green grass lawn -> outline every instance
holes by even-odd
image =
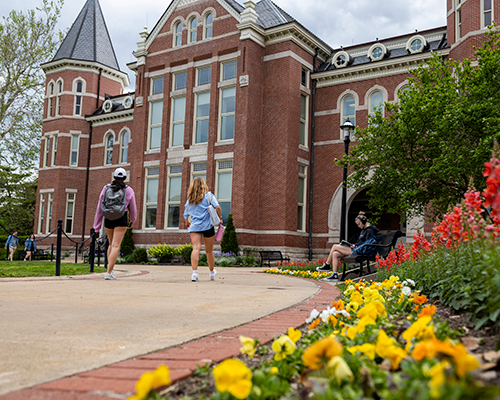
[[[55,276],[55,261],[12,261],[14,262],[6,261],[0,261],[0,277],[30,277]],[[81,275],[90,274],[90,265],[81,263],[82,264],[67,263],[61,263],[61,268],[60,275]],[[95,265],[94,272],[101,273],[106,271],[104,267]]]

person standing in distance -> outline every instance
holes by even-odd
[[[9,248],[9,254],[8,259],[9,261],[13,261],[13,257],[15,252],[16,252],[17,248],[19,242],[18,233],[17,231],[14,231],[8,238],[5,244],[5,249]]]
[[[191,265],[193,270],[191,279],[194,283],[199,280],[198,271],[198,265],[202,239],[204,244],[210,272],[209,273],[210,280],[214,280],[216,276],[217,272],[214,268],[215,260],[213,248],[215,237],[215,230],[212,224],[208,208],[210,204],[214,207],[222,223],[221,209],[215,197],[209,190],[204,180],[200,177],[196,177],[191,183],[188,191],[184,214],[185,224],[188,228],[188,232],[190,233],[193,250],[191,254]]]
[[[26,238],[25,247],[26,255],[24,259],[25,262],[27,259],[32,260],[33,253],[36,251],[37,247],[35,236],[34,234],[31,234],[29,238],[27,240]]]
[[[127,229],[131,228],[137,217],[137,209],[136,205],[135,194],[132,188],[124,183],[127,176],[126,171],[122,168],[118,168],[113,172],[114,179],[109,188],[115,192],[121,190],[125,190],[125,197],[126,205],[125,212],[120,218],[113,220],[103,217],[101,205],[108,185],[104,186],[101,192],[96,211],[93,227],[96,232],[100,230],[104,218],[104,226],[109,242],[107,255],[108,261],[107,271],[104,278],[106,280],[112,280],[116,279],[113,270],[118,256],[121,243]],[[130,216],[130,224],[127,222]]]

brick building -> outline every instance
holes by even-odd
[[[150,33],[142,31],[134,54],[136,61],[127,65],[136,75],[136,92],[124,93],[129,83],[127,74],[120,71],[98,0],[87,0],[54,59],[42,66],[47,76],[35,233],[49,233],[60,218],[69,237],[80,238],[89,234],[101,188],[110,181],[115,168],[122,165],[128,172],[129,182],[136,194],[139,215],[134,227],[134,242],[141,247],[165,242],[174,245],[190,242],[182,217],[188,186],[193,177],[202,176],[221,204],[224,220],[232,213],[240,245],[246,247],[280,249],[296,258],[306,258],[310,249],[317,258],[339,239],[342,171],[332,160],[342,156],[344,148],[340,125],[348,118],[357,126],[366,127],[368,114],[384,102],[394,102],[405,88],[408,70],[426,61],[432,51],[456,59],[471,56],[474,46],[484,40],[484,32],[500,5],[500,0],[448,0],[447,26],[338,49],[334,49],[269,0],[247,1],[242,5],[234,0],[173,0]],[[348,239],[355,233],[353,220],[358,211],[366,210],[367,192],[348,190]],[[403,229],[409,238],[420,227],[418,219],[402,226],[400,216],[386,214],[379,221],[379,229]]]

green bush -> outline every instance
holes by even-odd
[[[184,261],[184,262],[189,263],[190,263],[191,258],[191,254],[193,250],[193,246],[190,244],[186,244],[184,245],[178,246],[177,249],[178,253]]]
[[[146,249],[142,248],[138,248],[134,251],[133,255],[133,259],[134,263],[146,263],[148,260],[148,253]]]
[[[221,251],[224,253],[234,253],[236,256],[239,252],[239,248],[235,228],[233,222],[232,214],[229,214],[228,217],[227,225],[224,231],[223,237],[221,243]]]
[[[149,248],[148,252],[151,257],[158,259],[159,262],[163,263],[171,261],[171,260],[174,256],[178,254],[178,250],[169,245],[165,244],[159,244],[150,248]]]
[[[123,256],[131,255],[133,254],[135,245],[134,246],[133,234],[132,229],[127,229],[127,230],[123,238],[120,248],[120,254]]]

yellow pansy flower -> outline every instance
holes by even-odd
[[[323,367],[327,364],[329,360],[336,356],[342,355],[342,346],[340,342],[336,339],[330,336],[319,340],[310,345],[303,353],[302,358],[304,363],[307,367],[312,369],[317,370]]]
[[[169,369],[165,365],[161,365],[153,372],[148,372],[144,373],[136,384],[136,394],[133,396],[128,398],[127,400],[141,400],[147,397],[149,393],[153,388],[158,387],[170,385],[171,381],[169,377]]]
[[[346,307],[346,311],[350,313],[355,313],[359,308],[359,304],[356,302],[352,301],[348,303]]]
[[[346,349],[352,354],[355,354],[356,352],[360,352],[365,355],[371,360],[374,360],[375,356],[375,345],[374,345],[370,343],[364,343],[363,345],[353,346]]]
[[[359,320],[357,326],[353,327],[349,327],[347,335],[352,341],[358,333],[363,333],[365,330],[367,325],[372,325],[376,323],[375,319],[374,319],[369,315],[365,315],[364,317]]]
[[[363,307],[357,312],[357,316],[358,318],[362,318],[367,315],[371,317],[371,318],[375,320],[379,316],[386,316],[387,314],[385,308],[385,307],[380,301],[376,300],[374,300]]]
[[[421,318],[420,318],[415,322],[406,330],[403,332],[402,337],[408,342],[409,342],[417,335],[425,329],[433,317],[429,316],[425,316]]]
[[[236,359],[227,359],[213,369],[213,374],[216,388],[221,393],[228,392],[238,399],[244,399],[249,396],[252,386],[251,377],[252,379],[252,374],[249,368],[242,362]]]
[[[401,361],[407,354],[402,348],[395,346],[395,340],[388,337],[384,331],[380,330],[378,335],[376,344],[375,349],[376,354],[383,358],[388,358],[391,362],[392,368],[395,370],[399,368],[399,364]]]
[[[274,356],[274,360],[278,361],[282,360],[295,351],[296,347],[295,343],[286,335],[284,335],[273,341],[272,348],[276,353]]]
[[[242,354],[247,354],[251,359],[255,355],[256,349],[255,344],[255,340],[251,338],[243,336],[239,336],[239,340],[243,345],[243,347],[239,349]]]
[[[326,368],[330,376],[332,376],[336,378],[338,385],[344,379],[348,379],[353,382],[354,376],[350,368],[345,361],[341,356],[335,356],[327,363]]]
[[[364,302],[363,296],[360,293],[356,291],[354,291],[351,296],[350,299],[351,302],[355,302],[359,304],[363,304]]]
[[[290,327],[288,330],[288,336],[295,344],[301,337],[301,331],[299,330],[295,330],[294,328]]]
[[[431,379],[428,384],[431,391],[430,390],[431,397],[435,398],[439,398],[441,395],[439,388],[446,383],[446,379],[445,370],[449,368],[450,365],[446,360],[435,365],[428,371],[428,375]]]

